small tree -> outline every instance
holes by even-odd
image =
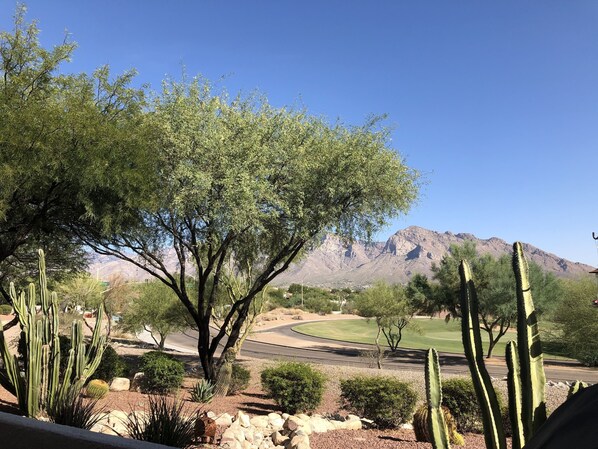
[[[380,336],[383,334],[391,351],[396,351],[402,338],[403,329],[408,325],[413,315],[414,311],[407,298],[403,287],[399,285],[395,285],[391,286],[383,282],[378,282],[372,287],[361,293],[357,298],[355,307],[358,315],[370,319],[375,319],[377,326],[377,333],[375,342],[378,354],[377,361],[378,368],[381,369],[382,350],[380,344]]]
[[[62,299],[61,304],[62,310],[70,310],[79,307],[85,308],[98,307],[102,302],[102,296],[104,288],[102,283],[86,273],[82,273],[65,281],[58,286],[58,291]]]
[[[188,325],[186,319],[187,312],[171,289],[158,281],[154,281],[143,284],[138,287],[138,297],[132,301],[124,313],[119,328],[127,332],[136,333],[144,330],[148,332],[159,349],[163,351],[166,338],[170,334],[186,329]]]

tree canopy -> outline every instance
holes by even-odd
[[[133,72],[112,78],[106,66],[91,74],[66,74],[61,68],[76,47],[68,40],[48,51],[39,45],[37,24],[25,24],[23,9],[17,10],[14,31],[0,34],[0,184],[0,281],[13,268],[27,266],[27,253],[36,245],[52,244],[62,252],[57,268],[79,268],[82,263],[81,245],[127,260],[150,273],[174,292],[199,330],[198,351],[207,378],[215,379],[214,353],[221,342],[225,351],[235,347],[255,296],[325,232],[334,232],[347,239],[368,237],[391,218],[407,211],[418,193],[417,175],[389,145],[389,135],[376,118],[359,127],[349,127],[309,115],[306,111],[271,107],[263,96],[231,97],[200,80],[166,81],[161,92],[148,97],[143,90],[130,88]],[[233,303],[213,338],[209,327],[227,263],[234,266],[233,272],[249,280],[246,289]],[[166,262],[170,251],[176,256],[175,268]],[[196,277],[193,289],[188,288],[188,276]]]
[[[407,211],[417,194],[417,176],[388,145],[388,133],[373,120],[360,127],[332,125],[305,112],[271,107],[263,97],[230,98],[225,94],[215,94],[207,83],[194,80],[189,82],[167,82],[145,118],[154,133],[149,137],[154,171],[145,176],[154,183],[153,196],[144,198],[136,207],[144,222],[133,232],[84,234],[85,239],[96,251],[129,260],[172,288],[189,312],[199,330],[198,348],[204,371],[209,378],[215,378],[214,351],[223,339],[225,350],[234,346],[253,300],[262,289],[325,232],[334,232],[347,238],[368,237],[390,218]],[[208,326],[225,266],[232,260],[238,273],[252,277],[247,290],[231,307],[219,332],[211,338]],[[175,270],[166,266],[164,257],[168,247],[174,251],[178,263]],[[186,288],[185,277],[191,274],[197,278],[197,292],[192,294]]]
[[[55,278],[56,271],[82,269],[86,263],[80,242],[72,231],[72,227],[95,226],[107,229],[125,221],[119,205],[138,193],[144,183],[134,182],[139,173],[137,169],[143,158],[137,157],[141,133],[142,92],[128,87],[134,73],[128,73],[111,80],[107,66],[100,68],[93,75],[79,74],[69,75],[61,74],[61,65],[71,57],[75,45],[67,40],[48,51],[39,45],[37,24],[24,21],[25,10],[21,6],[16,12],[13,32],[0,31],[0,180],[0,292],[8,300],[3,281],[17,272],[31,272],[36,260],[35,249],[46,248],[48,268]]]

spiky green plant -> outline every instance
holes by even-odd
[[[416,441],[425,442],[432,442],[433,439],[430,433],[428,422],[429,418],[429,411],[427,403],[421,405],[416,411],[413,417],[413,425]],[[447,428],[450,443],[457,446],[461,446],[465,445],[463,436],[457,431],[457,424],[449,409],[445,406],[441,406],[442,411]]]
[[[76,387],[72,387],[66,394],[62,395],[47,408],[46,412],[51,421],[55,423],[83,429],[89,430],[102,419],[103,414],[102,411],[96,412],[97,399],[93,400],[85,400],[80,394],[80,390]]]
[[[215,384],[205,379],[201,379],[191,388],[190,393],[190,398],[192,402],[203,403],[210,403],[215,395]]]
[[[38,417],[44,410],[52,407],[55,401],[60,400],[72,389],[80,391],[85,382],[98,366],[105,346],[105,336],[100,335],[103,316],[103,309],[99,309],[95,325],[89,346],[84,343],[83,338],[82,324],[80,320],[74,320],[71,333],[71,348],[66,355],[67,361],[65,370],[61,374],[60,365],[61,355],[59,339],[59,324],[58,299],[55,293],[50,294],[47,288],[44,253],[39,249],[39,295],[34,284],[30,284],[26,293],[22,290],[18,295],[13,283],[10,284],[9,293],[21,330],[23,362],[15,355],[10,352],[3,332],[0,325],[0,353],[4,367],[0,371],[0,384],[16,397],[20,410],[29,417]],[[35,306],[39,302],[40,311]]]
[[[546,378],[543,365],[543,355],[537,319],[532,297],[531,287],[529,281],[529,267],[524,255],[521,243],[517,242],[513,245],[513,268],[516,280],[517,306],[517,350],[519,358],[520,372],[521,404],[521,419],[525,441],[521,441],[522,448],[546,420],[546,409],[545,390]]]
[[[577,380],[570,387],[568,391],[567,399],[568,399],[572,396],[580,391],[581,391],[588,387],[588,385],[584,382]]]
[[[182,448],[186,448],[190,446],[194,443],[195,433],[195,419],[184,416],[184,403],[164,396],[149,396],[148,398],[148,408],[143,414],[135,413],[130,414],[126,423],[129,436],[134,439],[161,444],[174,447]],[[194,417],[198,414],[194,412]]]

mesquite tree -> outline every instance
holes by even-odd
[[[407,211],[417,194],[417,173],[406,166],[400,156],[388,146],[388,131],[378,129],[378,120],[373,120],[361,127],[350,128],[339,124],[333,125],[303,112],[271,107],[263,97],[230,98],[223,94],[214,94],[208,84],[196,80],[182,83],[168,82],[145,117],[153,133],[148,134],[148,155],[155,163],[152,171],[144,176],[154,184],[152,197],[140,198],[135,206],[144,222],[133,232],[82,235],[97,252],[119,257],[146,271],[170,287],[185,306],[199,332],[197,348],[206,378],[216,380],[219,366],[214,357],[220,343],[229,354],[240,336],[253,301],[263,288],[328,231],[349,238],[368,236],[385,224],[387,219]],[[250,282],[222,319],[218,330],[210,334],[210,324],[226,268],[231,262],[242,276],[250,276]],[[175,266],[168,261],[169,250],[177,257]],[[189,287],[188,276],[196,278],[193,287]],[[253,267],[250,274],[245,272],[245,267]]]

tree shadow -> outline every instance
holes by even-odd
[[[257,402],[245,402],[240,405],[239,409],[248,414],[262,415],[279,411],[277,406],[273,404]]]

